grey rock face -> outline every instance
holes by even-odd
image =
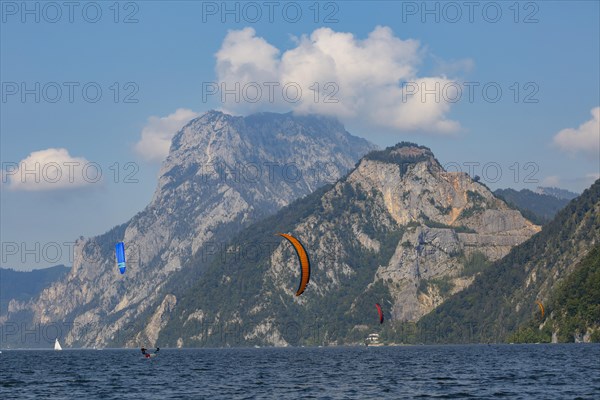
[[[517,211],[511,209],[502,201],[494,197],[488,188],[474,181],[465,173],[445,172],[428,149],[405,147],[393,151],[403,156],[422,157],[422,161],[409,165],[403,173],[399,164],[369,160],[363,160],[355,171],[349,176],[348,181],[360,185],[368,192],[372,190],[381,192],[384,207],[399,225],[407,227],[389,264],[380,266],[375,279],[381,278],[384,282],[393,281],[388,287],[395,301],[392,308],[393,319],[415,321],[444,301],[435,287],[428,287],[425,292],[418,293],[422,280],[446,278],[453,288],[445,297],[467,286],[472,280],[460,276],[465,258],[476,252],[482,253],[491,261],[501,258],[514,246],[526,240],[541,229],[527,220]]]

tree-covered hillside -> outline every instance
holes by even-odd
[[[493,193],[507,202],[511,206],[521,211],[524,216],[533,222],[539,225],[544,225],[553,219],[557,212],[569,203],[569,200],[545,194],[536,193],[527,189],[523,189],[519,191],[512,189],[498,189]]]
[[[577,265],[572,273],[553,290],[549,303],[544,305],[545,311],[543,318],[541,312],[520,327],[518,331],[510,337],[510,341],[523,343],[540,342],[551,342],[554,334],[554,341],[563,342],[585,341],[600,342],[600,245],[596,245],[592,251]]]

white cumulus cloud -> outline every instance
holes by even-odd
[[[600,159],[600,107],[596,107],[591,110],[592,118],[582,124],[577,128],[571,128],[563,129],[554,136],[553,142],[555,146],[568,153],[573,155],[579,153],[593,159]]]
[[[17,163],[3,163],[2,178],[2,185],[11,190],[22,191],[45,191],[78,188],[99,183],[102,179],[102,169],[100,165],[89,161],[82,157],[72,157],[66,148],[48,148],[48,149],[32,152],[24,159]]]
[[[329,28],[317,28],[312,34],[295,39],[295,46],[282,52],[262,38],[251,28],[229,31],[216,55],[216,71],[219,82],[218,93],[214,94],[227,110],[240,113],[253,112],[264,110],[292,110],[298,113],[315,113],[336,116],[345,122],[358,121],[367,122],[371,125],[398,130],[419,130],[442,133],[454,132],[461,127],[458,123],[447,118],[451,103],[433,95],[422,96],[424,90],[443,92],[444,85],[451,82],[446,76],[423,76],[419,73],[418,68],[426,53],[419,42],[411,39],[403,40],[395,36],[389,27],[378,26],[364,39],[358,39],[352,33],[336,32]],[[238,99],[234,96],[232,92],[238,92]]]
[[[164,160],[168,154],[172,139],[177,132],[188,122],[200,114],[188,109],[181,108],[165,117],[150,116],[146,125],[142,130],[140,139],[135,145],[135,151],[143,158],[148,161],[155,162],[160,162]]]

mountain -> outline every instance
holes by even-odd
[[[68,272],[69,268],[63,265],[57,265],[57,266],[29,271],[19,271],[9,268],[0,268],[0,321],[7,315],[9,308],[16,309],[23,303],[27,302],[38,296],[45,287],[65,276]]]
[[[79,238],[74,249],[74,265],[67,276],[43,291],[39,297],[25,308],[9,316],[11,321],[38,324],[42,327],[52,324],[61,326],[62,342],[69,346],[111,346],[153,344],[179,299],[179,293],[203,275],[204,263],[189,264],[188,260],[261,218],[272,214],[292,201],[310,193],[324,184],[335,180],[353,166],[360,157],[376,147],[365,140],[350,135],[337,120],[319,116],[265,113],[241,117],[210,111],[186,124],[173,138],[169,154],[161,168],[157,188],[149,205],[130,220],[104,234],[90,238]],[[126,275],[120,275],[115,264],[114,247],[119,240],[125,242],[128,265]],[[20,343],[18,345],[39,347],[41,343]]]
[[[207,255],[196,254],[191,263],[195,266],[208,264],[202,278],[182,296],[171,310],[171,317],[159,335],[159,342],[168,346],[221,346],[256,345],[345,344],[361,342],[371,330],[379,329],[374,303],[382,304],[387,322],[416,321],[455,293],[469,286],[475,276],[490,262],[501,258],[540,229],[493,195],[486,186],[472,180],[467,174],[445,171],[428,148],[404,142],[395,146],[367,154],[352,171],[334,184],[326,186],[284,208],[274,215],[255,223],[214,248],[208,261]],[[309,285],[300,297],[295,296],[299,274],[298,259],[288,242],[277,236],[278,232],[289,233],[298,238],[307,250],[312,264]]]
[[[542,225],[552,220],[558,211],[568,204],[570,199],[556,197],[552,195],[536,193],[527,189],[523,189],[519,191],[512,189],[497,189],[494,193],[497,197],[501,198],[510,205],[518,209],[527,218],[538,225]]]
[[[542,305],[545,311],[544,315],[540,312],[533,316],[526,322],[520,325],[517,331],[510,335],[508,341],[523,343],[558,342],[600,342],[600,244],[593,247],[586,257],[577,264],[569,275],[553,289],[548,302]]]
[[[577,193],[571,192],[567,190],[554,187],[540,187],[542,186],[536,188],[536,193],[551,196],[561,200],[571,200],[575,198],[580,195]]]
[[[586,341],[600,342],[600,244],[597,244],[575,268],[571,274],[553,290],[549,305],[550,314],[548,323],[549,329],[553,334],[553,341],[569,342],[578,341]]]
[[[495,342],[513,339],[526,341],[526,336],[550,339],[552,335],[562,338],[598,334],[600,326],[598,315],[600,301],[596,295],[598,286],[598,254],[597,247],[600,243],[600,179],[559,212],[554,219],[532,238],[511,250],[508,255],[490,266],[478,276],[470,287],[453,297],[419,321],[419,330],[429,334],[429,341],[442,342]],[[547,307],[543,321],[536,301]],[[529,324],[529,332],[519,332]]]

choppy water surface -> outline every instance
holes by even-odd
[[[70,398],[93,399],[179,399],[183,398],[238,399],[266,398],[279,399],[321,398],[326,399],[436,398],[585,399],[600,399],[600,345],[592,344],[566,345],[518,345],[414,346],[369,348],[351,347],[333,348],[187,349],[177,350],[161,349],[159,357],[143,359],[138,350],[66,350],[61,352],[47,351],[3,351],[0,355],[0,399]]]

